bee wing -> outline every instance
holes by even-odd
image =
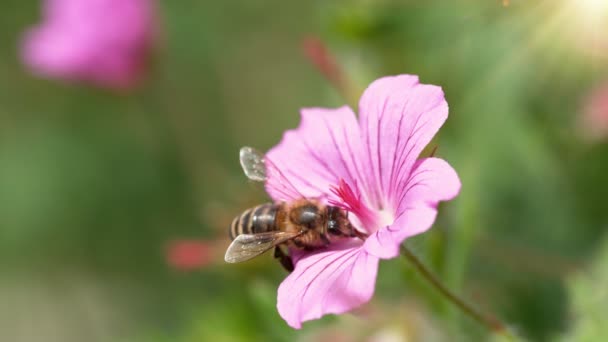
[[[274,163],[264,157],[262,153],[250,147],[243,147],[240,151],[240,163],[247,177],[252,180],[261,182],[266,181],[269,177],[277,180],[273,183],[275,190],[282,196],[281,200],[292,200],[301,198],[305,198],[284,175]]]
[[[267,179],[267,175],[265,163],[263,154],[253,148],[249,147],[241,147],[239,155],[240,159],[240,163],[243,169],[246,176],[253,181],[257,181],[262,182]]]
[[[225,261],[229,263],[236,263],[245,261],[253,258],[282,243],[283,243],[301,234],[299,233],[292,233],[273,231],[274,232],[269,232],[254,234],[242,234],[236,237],[227,250],[225,256]]]

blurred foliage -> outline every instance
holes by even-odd
[[[262,190],[247,183],[237,162],[237,149],[244,144],[266,149],[277,143],[285,130],[297,126],[300,107],[353,105],[368,82],[385,74],[418,73],[422,82],[442,85],[450,106],[450,117],[434,144],[459,173],[464,185],[458,200],[443,204],[434,230],[407,242],[451,288],[506,320],[522,336],[539,342],[565,336],[565,340],[599,341],[603,338],[601,294],[605,283],[606,255],[598,251],[608,225],[605,196],[608,192],[608,144],[588,144],[575,125],[585,94],[608,75],[606,56],[589,50],[580,16],[571,1],[511,1],[507,8],[499,1],[318,1],[304,2],[200,1],[160,2],[165,36],[145,87],[129,94],[118,94],[59,81],[35,79],[18,63],[17,48],[21,31],[39,19],[38,3],[7,0],[0,16],[0,230],[0,340],[17,341],[137,341],[358,341],[384,337],[427,341],[484,340],[488,333],[441,298],[401,259],[381,263],[376,294],[370,304],[355,313],[307,323],[301,331],[291,330],[276,313],[276,288],[285,274],[268,255],[240,266],[226,266],[219,256],[214,265],[191,274],[170,269],[163,258],[167,241],[178,238],[215,240],[221,251],[227,244],[225,230],[233,216],[250,206],[267,200]],[[310,33],[323,38],[357,91],[352,98],[342,99],[302,55],[300,43]],[[596,266],[573,278],[589,262]]]
[[[571,317],[573,321],[570,333],[564,336],[563,341],[602,341],[608,334],[608,326],[606,326],[606,317],[608,317],[608,272],[608,239],[604,239],[602,245],[590,267],[580,271],[569,279],[568,284],[569,293],[572,304]]]

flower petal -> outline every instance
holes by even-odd
[[[461,184],[457,174],[449,164],[440,158],[427,158],[416,161],[410,178],[403,187],[397,192],[401,194],[397,211],[398,218],[389,226],[380,229],[366,240],[365,245],[366,251],[380,258],[393,258],[399,254],[399,246],[407,238],[421,233],[429,229],[434,222],[437,212],[438,202],[450,200],[457,196],[460,190]]]
[[[388,259],[393,258],[399,255],[401,243],[407,238],[423,232],[429,229],[433,224],[436,218],[437,210],[431,207],[419,207],[415,208],[408,208],[390,225],[380,229],[366,239],[364,246],[365,250],[370,254],[383,259]]]
[[[147,0],[44,0],[43,5],[43,19],[40,24],[27,31],[21,44],[23,62],[35,73],[43,77],[59,78],[72,81],[84,81],[106,87],[120,89],[128,88],[135,85],[139,79],[147,62],[148,55],[154,44],[157,31],[153,1]]]
[[[439,201],[447,201],[456,197],[460,191],[461,183],[455,170],[445,161],[439,158],[425,158],[417,161],[408,180],[398,186],[398,190],[396,192],[399,196],[397,200],[397,215],[408,208],[417,206],[422,203],[432,207],[436,208]]]
[[[366,171],[367,189],[376,205],[380,208],[396,209],[395,202],[397,195],[394,191],[398,184],[409,177],[412,168],[421,151],[430,141],[447,118],[448,112],[448,106],[440,87],[418,83],[418,77],[410,75],[399,75],[401,76],[385,77],[374,81],[365,91],[360,101],[359,108],[363,143],[366,147],[365,153],[368,167]]]
[[[287,182],[305,197],[325,197],[329,195],[331,186],[335,186],[341,178],[351,184],[355,183],[361,168],[357,159],[361,149],[360,130],[354,114],[350,108],[345,106],[335,109],[329,109],[317,108],[303,109],[301,113],[302,117],[300,125],[297,129],[288,131],[284,135],[282,141],[267,153],[266,157],[281,173],[282,177],[269,175],[266,184],[266,190],[274,200],[294,200],[293,196],[286,195],[282,190]]]
[[[379,259],[365,252],[359,241],[351,241],[333,244],[329,248],[314,252],[305,252],[296,262],[294,271],[282,282],[278,290],[278,296],[277,307],[280,314],[292,328],[300,329],[302,322],[319,318],[326,314],[338,314],[346,312],[367,302],[373,295]]]

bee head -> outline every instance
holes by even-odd
[[[344,211],[337,207],[333,206],[327,206],[327,219],[326,228],[328,233],[332,235],[338,236],[343,235],[350,235],[348,227],[349,225],[348,220]]]

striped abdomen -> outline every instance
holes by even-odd
[[[276,220],[275,220],[278,207],[279,206],[268,202],[267,204],[263,204],[247,210],[233,220],[231,224],[229,234],[232,241],[237,236],[243,234],[252,234],[277,230]]]

